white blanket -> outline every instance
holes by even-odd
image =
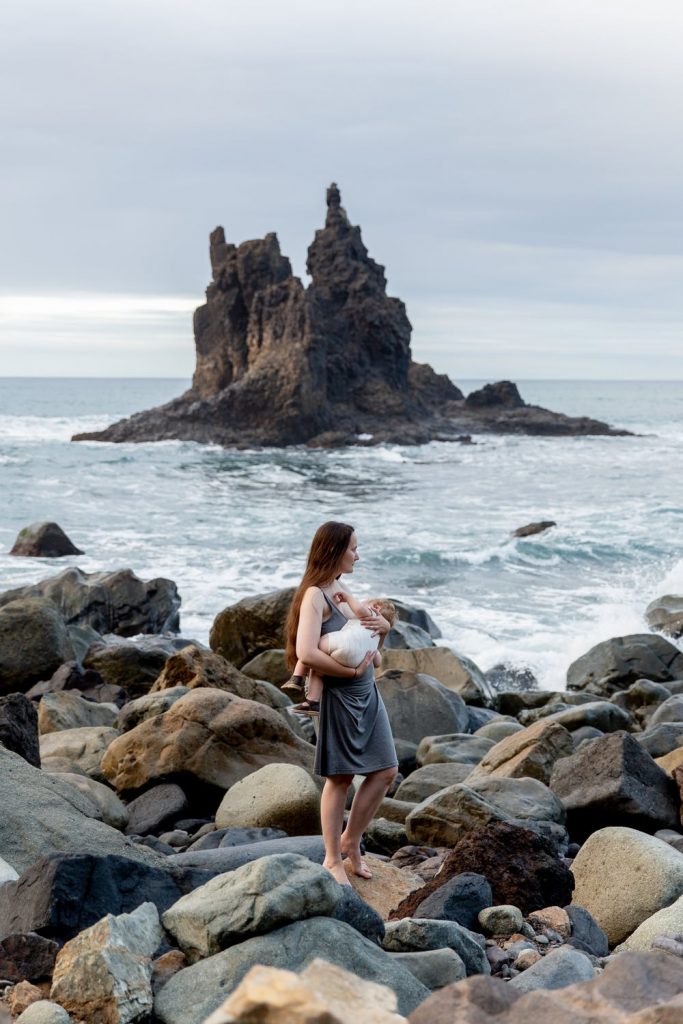
[[[377,650],[379,642],[379,636],[372,636],[371,631],[364,627],[359,620],[354,618],[349,620],[340,630],[331,632],[326,635],[329,641],[328,654],[341,664],[350,667],[356,667],[363,659],[368,652]]]

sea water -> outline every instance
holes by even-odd
[[[683,593],[683,476],[679,470],[683,437],[683,382],[521,382],[524,400],[566,413],[590,415],[635,432],[635,437],[544,438],[515,436],[475,436],[471,446],[450,443],[323,450],[301,448],[236,451],[190,443],[125,444],[71,443],[72,433],[100,428],[119,418],[163,402],[184,391],[187,382],[176,380],[1,379],[0,389],[0,590],[32,583],[74,564],[89,572],[129,567],[145,579],[162,576],[176,580],[182,599],[182,635],[206,642],[213,618],[221,609],[245,596],[297,583],[314,530],[327,518],[353,523],[358,535],[360,559],[348,584],[357,595],[391,595],[428,609],[443,631],[443,642],[473,659],[485,670],[500,662],[531,668],[544,687],[562,687],[570,662],[600,640],[646,629],[644,610],[650,600],[664,593]],[[86,555],[58,560],[9,557],[8,553],[20,528],[39,520],[56,520]],[[528,539],[513,539],[512,530],[539,519],[556,520],[557,527]],[[467,392],[484,382],[457,382]]]

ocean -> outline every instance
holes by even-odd
[[[70,443],[72,433],[96,428],[179,395],[188,382],[172,379],[73,379],[1,378],[0,387],[0,590],[31,583],[75,564],[87,572],[129,567],[142,577],[170,576],[181,591],[181,634],[206,642],[213,618],[221,609],[245,596],[297,583],[314,529],[326,519],[340,519],[356,526],[361,559],[349,584],[359,596],[390,595],[428,609],[443,631],[443,642],[487,669],[500,662],[533,670],[544,688],[562,688],[570,662],[600,640],[647,629],[643,611],[650,600],[665,593],[683,593],[683,475],[679,473],[683,428],[683,382],[518,382],[523,399],[561,412],[590,415],[635,432],[637,437],[544,438],[480,436],[472,446],[442,443],[337,450],[277,449],[234,451],[191,443],[127,444]],[[7,554],[20,528],[40,520],[56,520],[86,555],[58,560],[15,558]],[[539,519],[556,520],[556,528],[523,541],[511,538],[513,529]],[[457,381],[466,393],[485,382]]]

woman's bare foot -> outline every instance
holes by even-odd
[[[341,849],[342,855],[346,858],[352,874],[364,878],[369,879],[373,877],[372,873],[366,861],[363,860],[358,846],[344,841],[342,836]]]
[[[330,872],[337,882],[343,885],[350,886],[350,882],[347,875],[344,867],[341,861],[337,861],[329,863],[324,860],[323,866]]]

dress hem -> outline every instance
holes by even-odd
[[[332,777],[338,775],[359,775],[366,776],[375,772],[383,770],[392,767],[398,768],[398,761],[394,760],[391,762],[374,767],[360,770],[356,768],[336,768],[331,771],[323,772],[314,768],[314,774],[323,778]]]

